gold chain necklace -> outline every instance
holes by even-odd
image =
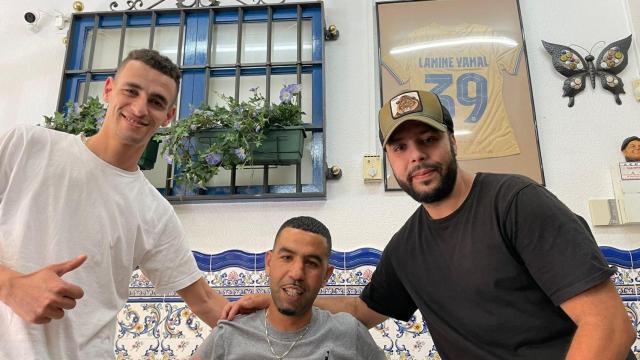
[[[265,335],[271,352],[275,358],[275,359],[280,360],[284,359],[299,341],[305,336],[309,329],[310,325],[310,323],[306,326],[303,333],[294,341],[286,352],[281,355],[277,355],[272,346],[268,332],[267,325],[267,320],[268,308],[265,312],[264,324],[265,330]]]

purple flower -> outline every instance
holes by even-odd
[[[290,92],[292,94],[296,94],[301,92],[302,88],[302,85],[300,84],[290,84],[285,87],[289,93]]]
[[[96,120],[97,125],[100,127],[104,122],[105,118],[103,117],[98,117]]]
[[[291,84],[287,85],[281,89],[280,94],[280,98],[281,102],[286,103],[291,103],[294,95],[300,93],[302,86],[299,84]]]
[[[245,149],[241,148],[238,148],[234,150],[234,153],[236,156],[240,161],[244,161],[246,158],[246,156]]]
[[[291,101],[293,96],[289,91],[288,92],[286,87],[285,86],[280,92],[279,98],[282,103],[291,103]]]
[[[233,126],[234,129],[238,131],[242,130],[241,129],[241,125],[240,122],[235,122]]]
[[[210,153],[205,156],[205,158],[206,162],[210,165],[219,165],[222,159],[222,154],[218,153]]]
[[[197,141],[195,137],[185,137],[180,140],[180,142],[182,145],[182,147],[187,149],[188,153],[191,155],[195,155],[197,148],[196,150]],[[182,152],[180,148],[178,148],[179,154],[181,157],[182,153]]]
[[[249,91],[254,93],[255,94],[256,94],[259,88],[259,86],[255,86],[257,87],[251,88],[250,87]]]
[[[169,154],[165,153],[163,156],[164,160],[168,163],[167,164],[171,165],[173,161],[173,159]]]
[[[190,127],[191,130],[193,131],[197,130],[198,126],[196,124],[192,124]]]

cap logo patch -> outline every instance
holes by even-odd
[[[422,106],[418,92],[407,92],[409,93],[404,93],[397,96],[390,101],[392,117],[395,119],[408,114],[420,112],[422,111]]]

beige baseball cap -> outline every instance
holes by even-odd
[[[414,120],[422,122],[436,129],[444,132],[448,130],[453,133],[453,122],[450,114],[440,101],[437,95],[431,92],[419,90],[410,90],[398,94],[383,105],[379,112],[379,134],[381,143],[384,148],[391,135],[400,125],[409,120]]]

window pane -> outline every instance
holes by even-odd
[[[312,119],[312,75],[304,73],[302,75],[302,90],[301,95],[303,95],[297,99],[301,102],[302,111],[305,113],[302,117],[304,123],[311,123]],[[297,78],[296,74],[280,74],[271,76],[271,88],[270,90],[272,103],[279,103],[280,101],[279,96],[280,92],[284,86],[297,83]]]
[[[266,91],[263,89],[266,89],[266,77],[262,75],[258,76],[241,76],[240,80],[239,101],[248,100],[252,95],[250,89],[254,88],[258,88],[258,92],[264,95]]]
[[[99,28],[97,31],[97,35],[93,57],[92,69],[112,69],[117,67],[118,52],[120,40],[121,28]],[[89,52],[94,32],[95,31],[91,30],[88,33],[83,54],[83,69],[89,68]]]
[[[211,60],[212,64],[236,64],[238,24],[215,24],[213,27],[212,42],[212,49]]]
[[[267,31],[267,24],[263,22],[264,23],[243,23],[242,47],[241,62],[244,63],[262,63],[266,62],[266,53]]]
[[[150,28],[148,27],[138,27],[134,28],[132,27],[126,29],[125,36],[123,56],[123,59],[127,57],[128,53],[133,50],[138,49],[145,48],[145,49],[149,48]]]
[[[297,21],[279,21],[272,23],[272,31],[271,58],[272,62],[295,62],[297,59]]]
[[[155,28],[153,49],[157,50],[161,54],[168,57],[170,59],[175,63],[177,63],[178,40],[179,34],[179,26],[162,26]]]
[[[234,96],[235,92],[235,77],[211,77],[209,80],[209,91],[208,102],[209,106],[213,107],[217,105],[221,106],[225,105],[224,101],[221,99],[220,95]]]
[[[301,57],[302,61],[312,61],[312,47],[313,43],[311,25],[311,20],[302,20],[302,32],[301,36],[302,44],[302,52]]]
[[[103,101],[102,95],[104,87],[106,81],[91,81],[89,84],[88,98],[94,97],[98,97],[99,101],[104,104],[104,99]]]
[[[87,99],[85,99],[85,103],[88,98],[94,97],[98,97],[99,101],[104,104],[104,101],[102,97],[103,88],[104,88],[105,81],[91,81],[89,84],[89,91],[87,95]],[[79,102],[84,93],[85,85],[85,81],[79,83],[78,90],[78,94],[77,98]]]

